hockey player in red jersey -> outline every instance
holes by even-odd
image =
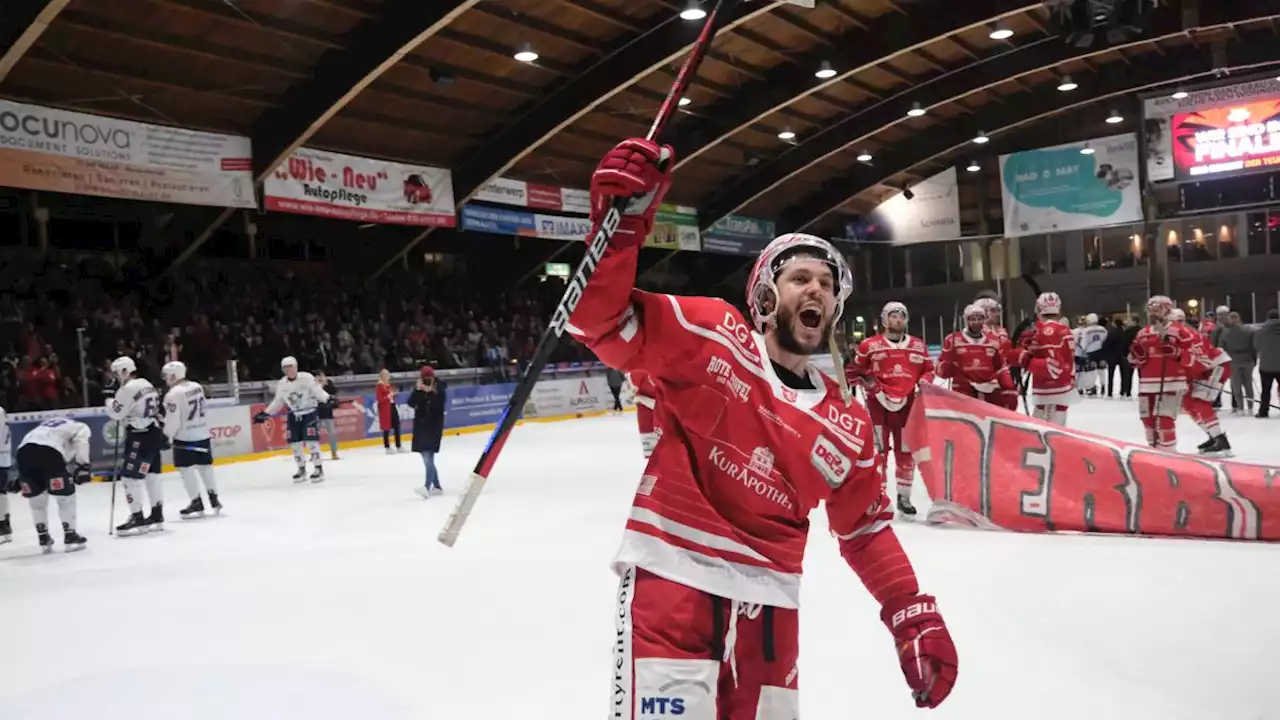
[[[655,419],[657,398],[656,397],[656,387],[649,379],[645,372],[637,370],[628,374],[628,380],[636,393],[634,399],[637,415],[637,424],[641,439],[643,454],[645,458],[650,458],[657,441],[660,431],[656,425]]]
[[[1001,406],[997,393],[1013,389],[1013,383],[1008,370],[999,337],[986,329],[987,311],[975,303],[965,308],[963,318],[966,324],[965,329],[952,333],[944,339],[937,367],[937,376],[951,381],[952,390]]]
[[[1154,448],[1171,451],[1176,450],[1176,418],[1188,386],[1187,377],[1196,360],[1194,331],[1171,321],[1175,307],[1173,301],[1165,296],[1154,296],[1147,301],[1148,325],[1140,330],[1131,345],[1128,360],[1138,374],[1139,411],[1149,445]]]
[[[1182,400],[1182,408],[1209,437],[1197,447],[1200,454],[1221,457],[1231,456],[1231,446],[1221,426],[1214,405],[1230,375],[1230,359],[1223,349],[1214,346],[1201,327],[1201,332],[1188,334],[1192,341],[1192,362],[1187,374],[1188,389]],[[1185,313],[1176,308],[1170,312],[1171,322],[1185,328]]]
[[[912,567],[889,523],[892,516],[875,456],[869,418],[861,404],[846,405],[835,382],[809,364],[809,356],[822,350],[853,286],[847,263],[829,243],[807,234],[782,235],[763,250],[746,286],[750,321],[721,299],[652,294],[634,289],[639,253],[674,169],[674,151],[642,139],[628,139],[607,153],[592,177],[590,253],[596,268],[565,328],[607,364],[628,372],[643,370],[659,390],[658,424],[663,430],[641,478],[614,567],[620,576],[614,656],[611,717],[629,719],[670,714],[712,720],[792,720],[798,713],[797,677],[799,584],[811,510],[822,500],[842,555],[881,605],[881,618],[892,634],[901,667],[918,707],[935,707],[947,697],[956,679],[956,652],[933,597],[921,594]],[[618,197],[630,198],[621,214],[611,206]]]
[[[1019,338],[1019,365],[1030,374],[1033,397],[1032,404],[1034,417],[1059,425],[1067,425],[1067,410],[1076,397],[1073,335],[1061,316],[1061,300],[1056,293],[1048,292],[1040,295],[1036,301],[1037,322]]]
[[[1003,361],[1009,372],[1011,385],[1007,388],[999,387],[988,401],[1011,411],[1017,411],[1020,395],[1018,388],[1019,375],[1021,371],[1017,364],[1020,352],[1012,344],[1008,330],[1003,326],[1003,309],[997,297],[990,291],[983,291],[973,303],[986,312],[986,331],[996,337]]]
[[[909,449],[903,445],[902,436],[919,384],[933,382],[933,366],[923,340],[906,333],[909,316],[906,306],[899,302],[890,302],[883,307],[881,315],[882,333],[866,339],[859,344],[854,358],[846,370],[850,385],[860,381],[865,388],[868,409],[874,429],[881,467],[886,469],[891,446],[893,451],[898,510],[905,515],[914,516],[916,511],[910,499],[915,473],[914,459]]]

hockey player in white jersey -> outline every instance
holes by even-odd
[[[12,461],[11,438],[10,430],[7,421],[7,415],[3,407],[0,407],[0,545],[10,542],[12,538],[12,531],[10,522],[9,503],[8,495],[11,487],[11,472]]]
[[[1079,332],[1076,338],[1077,346],[1077,357],[1083,356],[1083,366],[1079,375],[1079,390],[1090,396],[1097,395],[1097,385],[1099,377],[1098,369],[1102,347],[1107,335],[1106,329],[1100,325],[1098,315],[1091,313],[1086,316],[1084,327],[1078,328]]]
[[[137,376],[136,364],[131,358],[123,356],[112,362],[111,369],[122,384],[113,397],[106,402],[107,417],[127,427],[126,431],[121,472],[131,513],[130,519],[115,529],[120,536],[130,536],[164,529],[163,500],[159,475],[161,468],[161,453],[166,439],[158,423],[162,408],[159,395],[150,381]],[[149,516],[144,517],[143,489],[144,484],[151,511]]]
[[[89,481],[90,445],[91,430],[83,423],[65,418],[54,418],[45,421],[26,434],[17,453],[17,459],[22,494],[29,500],[40,546],[44,553],[52,553],[54,542],[48,530],[48,506],[50,494],[57,499],[59,517],[63,526],[65,552],[72,552],[83,549],[87,540],[76,531],[76,485]]]
[[[178,513],[182,519],[204,518],[205,507],[200,488],[201,481],[208,495],[210,508],[216,514],[220,514],[222,507],[215,482],[209,425],[206,411],[207,399],[202,385],[186,378],[187,368],[181,361],[171,361],[162,368],[162,375],[169,388],[164,399],[164,414],[162,428],[173,449],[173,458],[190,500],[189,505]]]
[[[257,414],[253,419],[255,423],[263,423],[272,415],[287,407],[289,411],[287,423],[288,438],[297,466],[297,471],[293,477],[295,483],[306,482],[306,457],[304,452],[309,453],[314,467],[310,478],[312,482],[322,482],[324,477],[319,440],[318,404],[330,402],[330,397],[320,386],[311,373],[299,372],[297,360],[291,356],[282,359],[281,366],[284,375],[277,387],[275,398],[264,411]]]

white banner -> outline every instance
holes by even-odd
[[[954,239],[961,236],[959,195],[956,169],[951,167],[910,188],[912,196],[910,200],[903,192],[882,203],[853,226],[852,239],[901,245]]]
[[[246,208],[256,208],[253,186],[251,149],[249,138],[116,119],[0,100],[0,186],[162,202]]]
[[[591,223],[589,219],[584,217],[552,216],[539,214],[534,216],[536,236],[542,238],[570,241],[579,241],[584,240],[591,230]]]
[[[1138,175],[1137,135],[1127,134],[1000,156],[1005,235],[1011,237],[1066,231],[1137,222],[1142,220],[1142,206]],[[1081,150],[1088,148],[1092,154],[1082,154]]]
[[[425,226],[452,227],[456,224],[454,198],[450,171],[446,169],[378,160],[300,147],[264,183],[265,206],[267,210],[313,215],[364,222]]]
[[[224,407],[213,407],[208,410],[208,419],[210,427],[212,451],[215,458],[224,458],[250,454],[254,452],[250,407],[246,405]]]
[[[473,198],[476,201],[518,206],[538,210],[545,210],[585,215],[589,213],[589,191],[530,183],[506,178],[497,178],[479,189]]]
[[[571,415],[577,415],[589,412],[606,411],[613,408],[613,398],[604,375],[583,378],[550,380],[541,381],[536,384],[524,408],[523,416],[543,418]],[[624,400],[624,407],[629,406]]]

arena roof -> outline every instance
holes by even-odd
[[[451,167],[459,204],[497,175],[553,185],[584,187],[599,154],[622,137],[645,133],[701,23],[681,20],[682,0],[5,0],[0,28],[0,94],[12,99],[151,122],[250,135],[259,179],[299,145]],[[700,208],[704,225],[732,212],[780,219],[782,228],[830,232],[849,214],[863,212],[905,183],[954,163],[1075,135],[1098,136],[1135,128],[1133,93],[1272,63],[1280,0],[1231,3],[1162,2],[1141,34],[1099,39],[1084,49],[1064,41],[1052,9],[1028,0],[820,0],[813,10],[758,0],[741,3],[715,43],[673,129],[680,165],[671,200]],[[209,231],[232,213],[205,211],[186,220]],[[533,63],[512,59],[526,45],[539,54]],[[1116,127],[1102,123],[1118,107],[1127,120]],[[1079,87],[1070,93],[1056,89],[1067,73]],[[982,148],[970,142],[980,131],[994,140]],[[909,118],[906,111],[917,105],[925,114]]]

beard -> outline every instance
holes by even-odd
[[[777,313],[776,323],[778,342],[782,349],[790,353],[807,356],[814,354],[827,345],[832,329],[832,322],[827,322],[817,343],[812,347],[805,347],[796,336],[795,325],[798,321],[797,314],[789,310],[781,309]]]

